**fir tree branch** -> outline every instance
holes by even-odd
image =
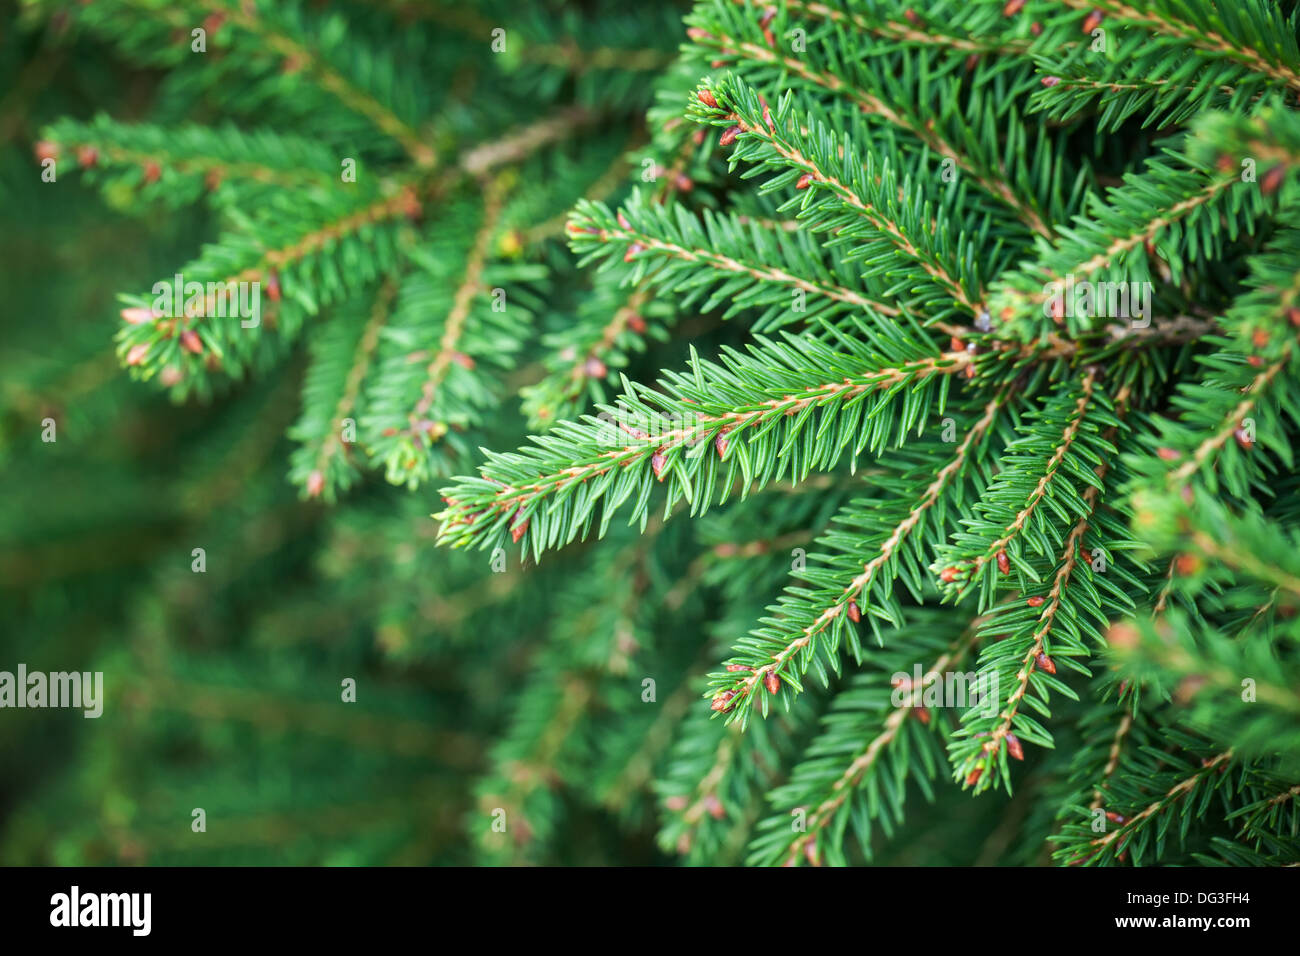
[[[1193,530],[1189,538],[1195,549],[1204,556],[1221,562],[1229,567],[1238,569],[1270,584],[1276,590],[1284,590],[1295,598],[1300,598],[1300,577],[1279,567],[1275,567],[1257,557],[1256,553],[1238,546],[1236,541],[1218,541],[1203,530]]]
[[[1011,389],[1005,389],[985,406],[983,413],[970,428],[948,462],[938,469],[934,479],[906,509],[905,513],[879,545],[879,552],[862,566],[862,570],[837,589],[823,588],[818,597],[834,592],[833,599],[814,614],[808,611],[808,601],[802,600],[798,616],[773,619],[774,633],[754,636],[763,638],[762,654],[756,654],[748,646],[742,655],[729,661],[729,667],[742,667],[750,673],[743,677],[715,675],[723,684],[715,683],[712,695],[715,709],[721,709],[733,720],[746,721],[756,688],[774,679],[784,679],[796,693],[801,689],[799,679],[807,670],[813,658],[807,651],[830,629],[846,628],[845,619],[872,612],[871,592],[882,569],[897,575],[901,547],[922,525],[923,518],[964,470],[974,448],[980,444],[1010,397]],[[778,606],[771,610],[778,613],[783,609]],[[801,622],[810,618],[810,622],[800,627]]]
[[[554,115],[538,120],[491,141],[473,147],[460,156],[457,162],[461,171],[477,179],[502,166],[518,162],[544,146],[563,139],[573,132],[597,120],[599,114],[583,106],[570,106],[558,110]]]
[[[1242,185],[1236,175],[1207,175],[1183,171],[1159,161],[1152,161],[1143,177],[1130,176],[1124,186],[1111,190],[1108,204],[1095,203],[1093,220],[1077,219],[1078,228],[1041,254],[1037,263],[1022,268],[1000,279],[990,296],[990,309],[1003,334],[1026,339],[1039,336],[1043,328],[1053,328],[1047,321],[1066,326],[1072,334],[1087,330],[1093,323],[1092,315],[1066,315],[1065,291],[1068,283],[1091,282],[1099,277],[1107,281],[1112,274],[1123,275],[1124,290],[1131,278],[1122,271],[1138,250],[1148,251],[1156,238],[1187,221],[1181,228],[1204,230],[1208,246],[1221,227],[1217,219],[1211,219],[1208,212],[1228,201],[1231,185]],[[1246,203],[1258,201],[1258,191],[1244,190],[1231,195],[1247,195]],[[1152,212],[1153,192],[1156,204]]]
[[[697,512],[705,509],[718,472],[701,443],[716,444],[732,475],[742,469],[748,482],[762,485],[790,465],[782,450],[795,448],[817,409],[827,410],[818,430],[824,432],[837,420],[852,427],[859,420],[861,397],[873,395],[886,402],[907,387],[924,388],[965,369],[971,360],[967,352],[908,357],[895,366],[837,353],[811,342],[789,337],[783,349],[766,340],[748,357],[733,352],[723,356],[728,369],[696,360],[694,380],[675,375],[665,396],[646,389],[625,393],[623,401],[642,415],[658,416],[651,406],[690,423],[649,433],[638,425],[625,425],[617,409],[605,409],[633,441],[607,448],[615,429],[594,418],[562,425],[536,447],[514,456],[492,456],[477,479],[467,479],[443,492],[449,507],[437,516],[443,522],[439,541],[463,546],[475,543],[482,547],[503,533],[508,520],[516,542],[527,535],[536,556],[544,547],[569,542],[584,530],[598,501],[605,498],[604,527],[616,508],[635,494],[638,502],[636,516],[643,516],[654,482],[671,478],[669,504],[685,495]],[[796,369],[842,369],[841,378],[789,392],[779,384]],[[734,398],[721,402],[697,389],[711,381],[731,392]],[[800,478],[813,463],[811,459],[792,466]],[[846,430],[837,447],[842,449],[853,436]],[[780,424],[787,423],[783,439],[773,437]],[[827,447],[824,453],[836,458],[838,450]],[[858,437],[859,448],[871,432]],[[839,412],[853,409],[846,420]]]
[[[843,211],[850,211],[858,221],[871,228],[861,238],[882,240],[907,259],[961,307],[977,317],[985,313],[977,280],[971,282],[976,291],[968,292],[958,268],[914,219],[916,208],[908,209],[905,217],[890,197],[896,196],[899,188],[883,170],[870,195],[863,188],[871,184],[874,175],[870,169],[860,170],[846,160],[841,163],[854,178],[848,181],[831,173],[827,158],[818,158],[812,152],[824,153],[835,137],[822,121],[811,120],[806,132],[792,125],[792,96],[784,96],[774,116],[758,94],[737,79],[700,92],[717,104],[711,107],[705,100],[691,106],[700,118],[714,126],[731,126],[725,135],[739,144],[731,162],[753,159],[788,170],[768,184],[770,189],[798,179],[806,190],[814,186],[827,195],[828,208],[837,212],[836,221],[844,221]],[[816,201],[816,192],[807,192],[803,215],[808,217],[808,200]]]
[[[337,317],[331,332],[337,331],[337,335],[320,337],[312,344],[320,346],[313,356],[315,364],[304,387],[304,409],[302,418],[289,435],[305,443],[293,457],[291,472],[294,481],[302,486],[307,497],[323,496],[332,501],[336,493],[350,486],[356,474],[347,461],[349,443],[344,442],[344,425],[349,418],[355,423],[355,411],[363,382],[373,360],[399,284],[390,278],[382,282],[370,306],[369,317],[356,338],[354,328],[344,317]],[[332,398],[334,403],[328,412],[324,408]],[[347,361],[334,364],[339,357]],[[344,337],[342,346],[336,339]]]
[[[583,193],[582,198],[594,202],[603,202],[613,194],[621,191],[625,183],[629,162],[627,153],[644,145],[644,136],[638,135],[629,138],[626,150],[618,155]],[[553,217],[530,227],[522,233],[520,242],[526,248],[532,248],[547,240],[563,234],[570,218],[571,210],[566,209]]]
[[[427,366],[419,400],[408,416],[412,434],[426,435],[430,441],[436,441],[446,434],[447,423],[428,419],[440,386],[452,362],[464,359],[457,350],[468,319],[473,298],[482,292],[481,283],[484,263],[504,205],[505,195],[504,182],[499,176],[485,188],[482,222],[472,244],[465,266],[464,277],[453,297],[436,353]],[[413,362],[417,357],[413,355],[407,358]]]
[[[1096,783],[1089,809],[1095,810],[1103,806],[1105,782],[1114,774],[1119,764],[1124,742],[1133,724],[1133,718],[1131,713],[1126,712],[1121,715],[1111,742],[1106,762]]]
[[[802,855],[815,865],[821,865],[815,850],[817,842],[833,824],[841,809],[859,787],[864,776],[871,772],[887,749],[896,744],[906,721],[917,716],[917,708],[921,707],[924,688],[927,682],[940,679],[958,666],[978,643],[978,629],[972,626],[947,648],[923,673],[921,682],[904,689],[904,704],[895,707],[884,720],[879,732],[866,743],[838,777],[834,778],[825,789],[825,797],[807,816],[805,830],[794,837],[785,855],[783,865],[796,866]]]
[[[1239,429],[1241,421],[1255,408],[1268,387],[1291,360],[1293,351],[1291,343],[1287,342],[1283,349],[1282,357],[1254,376],[1244,390],[1246,396],[1233,407],[1216,430],[1197,445],[1188,459],[1168,473],[1167,484],[1173,487],[1185,482],[1194,474],[1213,462],[1216,456]]]
[[[259,38],[274,52],[295,68],[305,69],[320,83],[321,87],[335,96],[348,109],[365,117],[380,131],[398,142],[421,170],[431,170],[437,165],[437,155],[418,133],[371,94],[357,86],[340,72],[317,55],[313,49],[278,29],[277,25],[257,15],[256,8],[240,2],[223,0],[199,0],[202,6]]]
[[[613,811],[624,807],[633,794],[647,788],[653,783],[660,755],[671,745],[680,721],[697,698],[688,682],[684,682],[663,705],[650,728],[645,733],[637,750],[627,761],[624,769],[603,794],[602,803]]]
[[[935,123],[922,121],[920,117],[900,106],[896,109],[876,93],[860,87],[828,71],[818,70],[805,59],[779,53],[771,47],[740,37],[732,36],[718,27],[700,26],[693,29],[691,35],[695,42],[721,53],[724,58],[740,58],[739,66],[754,64],[776,67],[788,77],[794,77],[851,103],[865,115],[877,118],[909,134],[937,155],[968,175],[986,192],[1010,208],[1018,219],[1034,232],[1050,240],[1053,234],[1032,201],[1020,195],[1009,186],[1007,170],[989,168],[955,146],[950,138],[945,137]]]
[[[584,383],[590,379],[603,379],[604,375],[598,374],[602,367],[607,368],[605,359],[618,340],[629,328],[634,321],[645,321],[640,319],[643,307],[650,301],[653,293],[652,284],[649,277],[630,292],[624,304],[616,309],[609,321],[600,331],[600,338],[593,344],[569,366],[561,402],[572,402],[582,391]],[[533,413],[540,419],[549,419],[555,416],[550,406],[539,406]]]
[[[659,788],[664,796],[659,843],[662,848],[696,862],[717,862],[739,849],[735,844],[747,834],[759,795],[779,782],[783,771],[782,760],[795,748],[798,736],[810,715],[804,707],[780,721],[771,721],[744,734],[738,726],[715,723],[697,709],[690,707],[664,781]]]
[[[102,116],[87,124],[64,120],[48,128],[43,135],[58,156],[71,156],[84,168],[91,169],[101,164],[125,166],[141,170],[146,178],[165,173],[201,177],[205,186],[213,190],[229,180],[244,180],[285,189],[331,188],[339,181],[337,160],[320,152],[313,143],[277,135],[267,129],[249,137],[233,129],[217,132],[198,126],[177,130],[151,126],[124,126]],[[263,154],[261,161],[238,158],[250,152]]]
[[[658,256],[732,276],[717,295],[724,295],[737,285],[736,279],[753,280],[740,287],[758,290],[762,296],[765,285],[778,285],[847,306],[894,318],[902,314],[900,309],[833,281],[833,274],[811,279],[805,275],[819,265],[805,253],[800,275],[780,265],[761,261],[763,252],[775,252],[786,261],[794,259],[793,246],[778,242],[772,247],[755,242],[763,237],[760,232],[746,238],[737,221],[706,215],[703,221],[691,219],[679,209],[675,225],[669,222],[658,206],[649,206],[636,199],[615,217],[602,205],[581,203],[568,228],[574,250],[583,253],[591,243],[614,243],[626,248],[624,261],[638,261]],[[657,274],[657,282],[665,284],[681,270],[668,268]],[[702,285],[700,273],[691,271],[688,289]],[[782,293],[780,298],[789,312],[788,294]],[[749,297],[736,296],[737,305],[745,303]],[[760,329],[777,323],[770,321],[759,324]],[[609,255],[598,247],[595,255]]]
[[[918,17],[908,18],[900,12],[898,16],[886,15],[874,10],[839,9],[818,0],[786,0],[785,7],[793,15],[825,20],[832,23],[850,25],[862,33],[922,47],[941,47],[965,54],[989,54],[1008,57],[1022,57],[1029,49],[1029,42],[1016,37],[981,34],[965,34],[948,28],[952,21],[941,15],[933,17],[921,25]],[[953,14],[960,8],[975,5],[959,4],[943,12]],[[731,0],[739,5],[748,0]]]
[[[1069,865],[1087,864],[1093,861],[1115,844],[1114,852],[1117,856],[1123,853],[1132,836],[1145,825],[1145,821],[1163,813],[1183,797],[1194,793],[1210,774],[1224,770],[1233,757],[1232,748],[1203,761],[1198,770],[1174,783],[1160,798],[1152,802],[1117,826],[1089,842],[1090,849],[1068,861]]]
[[[595,322],[585,321],[585,315],[545,342],[553,351],[547,377],[538,385],[523,389],[524,407],[530,418],[530,427],[544,427],[558,419],[578,414],[581,397],[587,392],[596,402],[605,398],[602,386],[615,368],[627,366],[628,352],[648,346],[648,339],[660,333],[650,327],[645,307],[654,300],[655,278],[661,270],[649,270],[639,277],[631,276],[632,288],[611,293],[608,306],[598,294],[587,301],[597,306],[589,311]],[[699,143],[692,137],[683,137],[662,175],[656,170],[658,184],[653,193],[653,202],[662,206],[695,186],[686,171],[692,159],[697,157]],[[608,272],[598,275],[598,288],[606,292],[620,273]],[[583,198],[596,204],[602,199],[591,189]],[[658,324],[662,330],[670,321],[665,315]],[[565,227],[574,220],[566,216]],[[601,288],[600,279],[610,280]]]
[[[322,445],[316,461],[316,472],[322,472],[329,459],[341,449],[343,444],[334,436],[341,432],[341,422],[350,416],[356,404],[364,378],[374,358],[380,335],[399,286],[391,278],[382,283],[347,375],[345,388],[334,411],[333,420],[335,428],[327,442]]]
[[[1242,702],[1243,674],[1252,674],[1253,703],[1263,704],[1258,715],[1222,708],[1217,725],[1204,728],[1217,739],[1232,740],[1236,750],[1246,756],[1262,750],[1273,751],[1296,732],[1293,721],[1300,712],[1300,699],[1288,685],[1293,678],[1288,665],[1260,654],[1259,646],[1242,642],[1240,633],[1221,633],[1210,625],[1187,625],[1185,616],[1172,613],[1158,624],[1141,620],[1113,627],[1108,637],[1109,648],[1123,675],[1147,684],[1173,688],[1178,704],[1191,709],[1182,716],[1187,724],[1195,723],[1195,705],[1202,688],[1208,688]],[[1172,639],[1173,626],[1184,625],[1197,640],[1180,643]],[[1266,710],[1274,711],[1286,724],[1272,724]],[[1257,715],[1260,722],[1251,726]]]
[[[958,777],[965,777],[966,786],[973,786],[1004,746],[1009,746],[1009,738],[1022,704],[1031,687],[1031,678],[1038,668],[1055,672],[1055,664],[1048,668],[1046,664],[1046,639],[1055,624],[1062,605],[1062,597],[1075,569],[1082,537],[1088,528],[1091,510],[1095,508],[1099,490],[1098,486],[1091,486],[1084,492],[1084,501],[1090,510],[1088,515],[1078,521],[1067,536],[1053,584],[1046,597],[1047,602],[1014,679],[1014,686],[997,721],[984,739],[977,757],[969,757],[957,770]],[[1107,467],[1103,464],[1098,470],[1098,477],[1103,478]]]
[[[1177,39],[1195,48],[1217,56],[1237,61],[1253,71],[1300,92],[1300,70],[1294,62],[1295,45],[1293,40],[1291,63],[1286,62],[1275,50],[1270,57],[1242,36],[1229,37],[1223,29],[1212,26],[1209,17],[1216,13],[1211,5],[1200,7],[1203,23],[1194,23],[1195,7],[1172,0],[1155,0],[1145,9],[1123,0],[1062,0],[1065,6],[1091,14],[1095,11],[1144,28],[1156,34]],[[1222,14],[1215,18],[1223,24]],[[1238,23],[1247,22],[1239,16]]]
[[[1025,498],[1023,506],[1014,510],[1000,532],[978,551],[954,560],[955,555],[963,552],[952,551],[935,563],[942,582],[958,582],[949,589],[953,600],[960,600],[987,579],[987,570],[1001,553],[1031,526],[1031,522],[1060,473],[1062,465],[1074,449],[1092,405],[1098,372],[1095,367],[1089,367],[1081,377],[1073,406],[1050,455],[1042,464],[1039,476]],[[1084,513],[1092,511],[1089,503]],[[1095,489],[1096,485],[1090,485],[1089,490]]]
[[[490,854],[510,859],[523,852],[533,850],[550,837],[552,829],[544,812],[529,813],[529,800],[548,793],[560,783],[553,770],[557,757],[588,707],[593,703],[595,689],[590,682],[575,674],[546,675],[547,680],[556,682],[554,710],[540,727],[527,726],[529,737],[526,753],[507,752],[502,746],[496,760],[496,777],[481,784],[478,800],[479,820],[492,821],[503,810],[506,830],[497,832],[484,829],[479,838],[481,849]]]

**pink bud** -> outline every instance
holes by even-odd
[[[666,457],[661,449],[652,455],[651,461],[652,469],[657,479],[662,481],[664,470],[667,464]]]
[[[134,325],[150,323],[154,321],[155,317],[151,309],[139,307],[131,307],[120,310],[122,319],[129,323]]]

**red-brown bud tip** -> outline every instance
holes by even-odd
[[[1024,751],[1021,743],[1015,735],[1008,733],[1006,736],[1007,750],[1009,755],[1014,759],[1023,761],[1024,757]]]
[[[652,455],[651,462],[653,471],[657,479],[663,481],[663,473],[667,463],[667,459],[662,450],[658,450]]]
[[[1268,170],[1260,179],[1260,186],[1261,192],[1265,195],[1271,195],[1277,192],[1285,178],[1286,170],[1286,165],[1279,164]]]
[[[703,804],[705,808],[714,819],[722,819],[725,815],[725,810],[721,803],[715,795],[710,794],[704,798]]]

